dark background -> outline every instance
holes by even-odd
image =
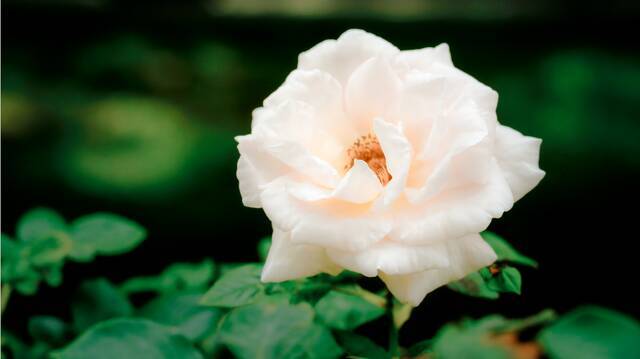
[[[639,7],[628,1],[566,3],[551,1],[398,1],[392,6],[381,1],[308,2],[212,1],[150,2],[82,1],[3,1],[2,13],[2,232],[13,234],[18,216],[34,206],[47,206],[58,210],[68,219],[99,210],[112,211],[135,219],[149,230],[149,239],[135,251],[122,257],[102,258],[89,265],[66,265],[61,288],[42,288],[37,297],[14,296],[2,324],[23,331],[28,316],[35,314],[67,315],[69,298],[81,280],[104,275],[117,283],[132,275],[153,274],[175,261],[196,261],[209,257],[219,262],[257,261],[256,242],[270,233],[270,224],[261,210],[243,208],[235,179],[236,151],[233,136],[249,132],[251,112],[295,67],[298,53],[327,38],[335,38],[348,28],[361,28],[384,37],[402,50],[449,43],[455,65],[500,92],[499,121],[542,140],[541,167],[548,173],[539,186],[489,227],[541,264],[538,270],[523,269],[523,294],[492,301],[464,297],[443,288],[429,295],[400,334],[405,345],[432,335],[443,323],[468,315],[475,317],[495,312],[522,317],[550,307],[562,312],[586,303],[604,305],[640,318],[638,283],[638,187],[640,176],[640,47],[638,39]],[[384,339],[375,323],[363,330]]]

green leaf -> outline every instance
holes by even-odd
[[[262,266],[257,264],[248,264],[239,266],[226,272],[216,281],[211,289],[205,294],[201,300],[201,304],[210,306],[227,307],[235,307],[245,305],[251,303],[264,292],[265,287],[260,280]]]
[[[461,324],[455,323],[446,325],[440,329],[434,338],[432,348],[433,357],[444,358],[507,359],[513,357],[507,348],[503,347],[496,342],[491,342],[491,328],[495,327],[496,323],[503,323],[503,318],[495,316],[490,316],[477,321],[466,321]]]
[[[499,272],[487,281],[487,285],[491,290],[502,293],[512,293],[521,294],[521,287],[522,281],[520,272],[514,267],[507,266],[499,269]]]
[[[482,275],[478,272],[475,272],[468,275],[462,279],[457,281],[452,282],[448,284],[448,288],[460,293],[471,296],[489,299],[497,299],[500,294],[490,288],[489,288]]]
[[[385,307],[376,305],[368,301],[360,296],[342,292],[338,290],[332,290],[323,297],[316,303],[315,308],[318,317],[328,326],[335,329],[344,330],[351,330],[365,323],[380,317],[385,314]]]
[[[262,239],[261,239],[258,244],[257,249],[259,257],[262,262],[266,261],[270,247],[271,247],[271,237],[266,237]]]
[[[122,293],[107,280],[103,278],[93,280],[84,282],[74,296],[72,300],[71,308],[74,327],[79,333],[94,324],[112,318],[130,316],[133,311],[132,307],[126,296]]]
[[[106,321],[95,325],[64,349],[53,354],[53,358],[66,359],[82,359],[86,358],[99,359],[127,358],[146,359],[166,358],[195,359],[203,358],[200,352],[192,346],[186,338],[173,333],[166,327],[144,319],[136,319],[120,318]]]
[[[72,242],[67,235],[62,232],[53,232],[48,236],[33,238],[27,244],[30,262],[37,267],[45,267],[62,263],[67,255],[71,252],[72,246]]]
[[[532,259],[523,255],[516,250],[506,241],[501,237],[494,233],[487,231],[481,233],[483,238],[495,251],[498,257],[498,261],[504,261],[531,267],[537,267],[538,263]]]
[[[64,218],[54,211],[46,208],[35,208],[23,215],[18,221],[16,234],[19,240],[25,241],[38,240],[43,239],[57,232],[62,233],[66,232],[66,224]]]
[[[52,316],[34,316],[29,319],[28,326],[28,330],[32,338],[38,341],[41,341],[53,346],[58,346],[64,344],[69,333],[69,328],[67,324],[60,319]]]
[[[96,213],[81,217],[74,221],[71,226],[71,236],[73,240],[73,247],[69,257],[77,261],[89,261],[93,259],[95,255],[115,255],[125,253],[131,250],[141,243],[146,237],[146,230],[136,223],[123,217],[114,214],[106,213]]]
[[[308,303],[290,304],[287,298],[277,297],[269,297],[262,301],[232,310],[221,325],[221,341],[239,358],[338,358],[342,352],[328,329],[314,322],[314,313],[312,308]]]
[[[129,294],[148,291],[162,293],[168,293],[181,290],[192,289],[203,289],[207,287],[213,279],[215,267],[213,261],[207,259],[199,263],[177,263],[172,265],[167,268],[158,276],[153,276],[132,278],[121,285],[121,288],[124,292]]]
[[[585,359],[608,358],[640,358],[640,323],[624,314],[608,309],[592,306],[585,306],[577,309],[561,317],[557,322],[541,331],[537,339],[551,358],[580,358]]]
[[[175,327],[179,333],[192,341],[198,341],[204,338],[208,334],[214,331],[216,325],[222,315],[221,311],[215,308],[200,306],[198,302],[202,295],[202,291],[188,291],[166,294],[158,297],[148,303],[140,309],[137,315],[171,327]]]
[[[371,359],[389,359],[389,355],[387,354],[386,350],[379,346],[368,338],[354,333],[343,331],[339,331],[336,333],[337,341],[349,356]]]

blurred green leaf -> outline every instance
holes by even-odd
[[[65,343],[70,332],[70,329],[67,324],[57,317],[49,316],[34,316],[29,319],[28,328],[29,333],[33,339],[44,342],[55,347]]]
[[[106,213],[97,213],[85,216],[76,219],[71,226],[71,234],[73,241],[73,247],[69,257],[77,261],[89,261],[93,259],[95,255],[115,255],[124,253],[130,251],[142,242],[146,236],[146,230],[136,223],[128,219],[114,214]]]
[[[66,256],[71,252],[73,244],[69,237],[64,232],[54,232],[49,235],[42,237],[34,237],[30,239],[27,245],[29,249],[29,259],[32,264],[37,267],[45,267],[63,263]]]
[[[500,294],[490,288],[489,288],[482,275],[478,272],[475,272],[468,275],[462,279],[457,281],[452,282],[448,284],[448,288],[460,293],[471,296],[489,299],[497,299]]]
[[[235,307],[245,305],[252,302],[263,293],[265,288],[260,279],[262,266],[258,264],[246,264],[227,271],[216,281],[212,287],[201,299],[201,304],[210,306],[227,307]]]
[[[187,339],[180,335],[175,334],[166,327],[148,320],[140,319],[119,318],[106,321],[92,327],[64,349],[53,354],[53,358],[66,359],[77,359],[86,358],[99,359],[128,358],[145,359],[166,358],[197,359],[202,358],[200,352],[191,345]]]
[[[260,240],[258,244],[257,249],[259,257],[262,262],[266,261],[270,247],[271,247],[271,237],[265,237]]]
[[[491,279],[487,281],[487,287],[492,290],[497,292],[504,293],[512,293],[521,294],[521,287],[522,281],[520,272],[514,267],[507,266],[505,267],[501,267],[496,275],[493,275]]]
[[[279,297],[270,297],[262,301],[232,310],[223,322],[220,333],[222,342],[239,358],[247,359],[260,358],[336,358],[340,356],[342,351],[333,338],[330,331],[326,328],[314,322],[314,313],[312,308],[308,303],[290,304],[287,298]]]
[[[57,212],[47,208],[35,208],[24,214],[19,220],[17,224],[17,238],[23,241],[42,240],[53,235],[58,232],[65,233],[67,229],[65,221]]]
[[[71,307],[74,328],[77,332],[81,332],[96,323],[112,318],[129,316],[133,313],[133,308],[125,295],[121,292],[107,280],[103,278],[96,279],[84,282],[74,296],[72,300]]]
[[[592,306],[585,306],[577,309],[563,316],[554,324],[544,329],[539,333],[538,340],[541,344],[550,358],[562,359],[567,358],[599,359],[604,358],[612,359],[633,358],[640,358],[640,324],[632,318],[613,310]]]
[[[368,301],[361,296],[343,292],[336,290],[331,290],[316,303],[315,308],[318,317],[329,327],[341,330],[351,330],[365,323],[380,317],[385,314],[385,307],[376,305]]]
[[[385,349],[381,347],[368,338],[351,332],[343,331],[338,331],[336,334],[336,338],[339,344],[350,357],[355,357],[371,359],[389,359],[389,356]]]
[[[202,295],[202,291],[189,291],[185,292],[181,292],[165,294],[154,299],[141,308],[138,312],[137,315],[154,321],[158,323],[177,328],[177,332],[192,341],[198,341],[204,338],[208,334],[214,331],[218,321],[222,315],[221,311],[215,308],[200,306],[199,301]]]
[[[516,250],[506,241],[501,237],[494,233],[487,231],[481,233],[483,238],[494,250],[498,256],[498,261],[504,261],[531,267],[537,267],[538,263],[534,260],[521,254]]]
[[[213,279],[215,267],[213,261],[208,258],[199,263],[175,263],[168,267],[159,276],[138,277],[130,279],[125,282],[121,285],[121,289],[128,294],[151,291],[151,292],[166,293],[188,289],[204,289],[210,284]]]
[[[434,357],[451,358],[498,359],[502,358],[508,359],[513,357],[508,350],[497,343],[489,340],[490,331],[488,329],[496,318],[490,317],[475,321],[468,321],[462,324],[448,324],[439,330],[433,342],[432,351]]]

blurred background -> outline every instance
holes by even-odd
[[[431,293],[400,335],[408,344],[432,335],[443,323],[469,315],[475,317],[498,311],[508,316],[527,316],[549,306],[562,312],[586,303],[604,305],[640,318],[637,260],[638,187],[640,180],[640,7],[633,2],[617,1],[600,2],[431,0],[377,1],[211,0],[205,1],[24,0],[2,2],[2,232],[13,233],[18,216],[34,206],[49,206],[69,218],[100,210],[117,212],[140,222],[149,230],[149,239],[136,251],[118,258],[101,258],[90,265],[66,265],[62,288],[42,288],[39,297],[12,297],[12,310],[2,317],[8,327],[24,328],[26,316],[37,314],[66,315],[70,295],[81,280],[104,274],[117,283],[132,275],[153,274],[175,261],[198,261],[208,257],[220,262],[257,261],[256,241],[270,234],[270,225],[261,210],[243,208],[234,171],[238,155],[233,137],[250,131],[251,111],[295,68],[298,54],[324,39],[335,38],[348,28],[361,28],[382,36],[403,50],[449,43],[455,65],[500,92],[499,121],[542,140],[541,166],[548,174],[538,187],[489,228],[541,263],[539,270],[523,270],[523,296],[504,296],[496,301],[468,298],[444,289]]]

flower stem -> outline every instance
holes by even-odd
[[[389,292],[387,303],[387,310],[390,324],[389,337],[389,348],[388,350],[390,358],[399,358],[399,331],[395,321],[393,308],[394,308],[393,296]]]

